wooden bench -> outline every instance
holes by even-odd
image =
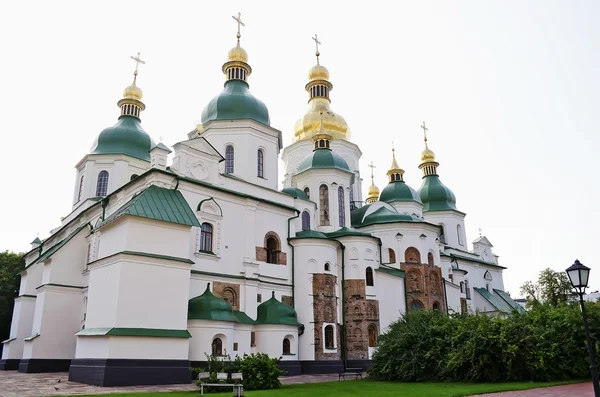
[[[360,377],[362,380],[362,375],[363,369],[361,368],[347,368],[343,371],[339,373],[339,379],[337,380],[341,381],[342,377],[345,381],[347,376],[351,377],[354,376],[356,380]]]
[[[225,387],[233,387],[233,397],[243,397],[243,384],[239,382],[234,384],[222,383],[208,383],[200,382],[200,395],[204,397],[204,386]],[[243,377],[241,373],[231,373],[231,379],[235,381],[242,381]],[[198,373],[198,378],[201,382],[204,379],[210,379],[210,373],[208,372]],[[228,373],[217,373],[217,380],[220,381],[222,380],[227,381],[228,377]]]

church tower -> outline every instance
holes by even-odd
[[[312,38],[316,45],[316,64],[309,69],[308,80],[305,89],[309,95],[308,103],[309,107],[307,111],[295,124],[293,142],[283,150],[282,156],[285,166],[283,186],[288,187],[295,187],[303,190],[303,186],[293,186],[292,177],[296,172],[299,162],[307,156],[312,150],[312,139],[322,131],[331,136],[331,149],[342,156],[355,176],[355,180],[349,190],[350,202],[351,207],[360,206],[362,201],[361,180],[359,170],[359,160],[362,154],[358,146],[349,141],[351,134],[348,125],[343,117],[332,111],[330,93],[333,89],[328,69],[320,63],[320,54],[319,47],[321,43],[316,35]]]
[[[405,172],[397,163],[395,155],[395,149],[392,147],[392,163],[390,168],[387,173],[389,180],[389,184],[382,190],[380,197],[380,201],[386,202],[390,204],[400,213],[405,212],[409,214],[415,214],[420,217],[422,213],[423,204],[417,192],[405,182],[403,177]]]
[[[232,18],[237,22],[237,45],[228,51],[227,60],[222,67],[225,78],[224,89],[207,104],[202,113],[200,126],[187,135],[191,139],[201,136],[226,158],[222,163],[222,173],[265,187],[276,190],[278,186],[278,156],[282,147],[281,132],[271,127],[268,109],[262,101],[252,95],[249,89],[248,79],[252,72],[246,51],[240,44],[242,22],[240,13]]]
[[[116,124],[103,130],[96,138],[90,150],[76,166],[77,171],[73,197],[73,209],[78,208],[89,199],[97,200],[111,193],[150,168],[150,149],[154,146],[154,142],[141,126],[140,113],[145,109],[145,105],[142,101],[143,92],[137,85],[138,67],[140,63],[144,63],[139,54],[130,57],[137,63],[132,84],[126,87],[123,92],[123,98],[117,102],[121,112]]]
[[[439,224],[442,228],[440,238],[440,242],[455,248],[466,251],[467,249],[464,219],[466,214],[458,210],[456,206],[456,198],[453,192],[441,182],[437,170],[439,164],[435,159],[435,155],[433,151],[429,149],[427,142],[427,129],[424,121],[422,127],[424,134],[425,148],[421,155],[421,163],[419,166],[423,173],[423,181],[419,191],[420,198],[423,204],[423,215],[426,221],[436,224]]]

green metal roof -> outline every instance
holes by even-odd
[[[161,142],[158,143],[151,147],[151,149],[158,148],[168,152],[169,153],[173,152],[165,145]]]
[[[342,237],[349,236],[372,237],[374,237],[372,234],[355,230],[347,227],[343,227],[334,232],[326,233],[325,234],[327,237],[332,238]]]
[[[87,226],[91,227],[89,223],[86,223],[76,228],[76,229],[72,232],[64,238],[60,240],[45,251],[41,253],[39,257],[30,263],[25,269],[26,269],[37,263],[43,262],[47,260],[66,244]]]
[[[413,222],[411,223],[423,222],[423,219],[406,213],[399,213],[393,209],[382,206],[374,211],[367,214],[368,211],[374,203],[372,203],[361,207],[351,211],[351,223],[354,228],[360,228],[376,224],[381,224],[401,222]]]
[[[288,194],[289,195],[295,198],[301,198],[299,199],[309,200],[308,196],[305,192],[300,189],[292,187],[290,187],[282,189],[282,193]]]
[[[422,204],[419,194],[407,184],[403,181],[393,181],[388,184],[383,190],[380,195],[379,201],[389,202],[416,202]]]
[[[438,175],[431,175],[423,177],[423,182],[419,190],[420,199],[424,205],[423,211],[457,210],[456,205],[456,198],[453,192],[441,182]]]
[[[270,121],[268,109],[264,103],[252,95],[246,82],[239,80],[230,80],[225,83],[223,91],[211,100],[202,112],[201,121],[203,124],[213,120],[229,120],[250,119],[266,125],[270,125]]]
[[[152,185],[134,196],[130,201],[125,204],[108,217],[102,224],[102,226],[124,215],[129,215],[136,216],[189,226],[200,226],[198,220],[186,201],[180,191],[158,187],[159,186]]]
[[[252,319],[245,313],[240,311],[235,311],[234,309],[233,313],[239,323],[246,324],[255,324],[256,322]]]
[[[330,149],[324,148],[318,148],[301,160],[297,167],[296,173],[299,174],[310,169],[337,169],[348,172],[351,172],[345,159],[341,156]]]
[[[31,243],[32,244],[40,244],[43,242],[38,238],[40,237],[36,237]]]
[[[143,160],[150,161],[150,157],[149,150],[155,145],[151,138],[143,129],[138,118],[131,116],[121,116],[116,124],[103,130],[98,136],[94,142],[91,149],[91,154],[123,154]]]
[[[210,283],[208,283],[205,292],[201,295],[190,300],[188,304],[188,319],[193,320],[197,319],[206,320],[240,322],[238,318],[234,314],[232,307],[228,302],[213,295],[210,289]]]
[[[387,266],[383,265],[381,265],[374,271],[385,273],[389,275],[401,278],[405,278],[405,271]]]
[[[303,238],[309,238],[324,239],[328,239],[328,238],[324,233],[313,230],[307,230],[303,231],[297,232],[294,238],[296,239]]]
[[[483,297],[499,311],[508,314],[512,313],[513,309],[511,306],[504,301],[498,298],[484,288],[480,288],[474,287],[473,289],[479,293]]]
[[[275,298],[275,293],[273,292],[271,298],[257,307],[257,317],[256,324],[276,324],[300,326],[303,325],[297,321],[297,312],[290,306],[282,303]]]
[[[522,314],[526,313],[526,310],[519,304],[510,297],[505,291],[497,289],[494,289],[494,292],[500,296],[507,304],[517,311]]]

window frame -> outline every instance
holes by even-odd
[[[338,217],[339,227],[345,227],[345,219],[346,221],[345,212],[345,200],[344,189],[341,185],[338,188]]]
[[[214,228],[212,224],[208,222],[204,222],[201,224],[200,239],[200,243],[199,252],[209,253],[213,253],[214,232]],[[205,225],[211,229],[205,229]],[[206,249],[208,244],[208,249]]]
[[[373,271],[372,267],[368,266],[365,270],[365,276],[366,286],[369,287],[374,287],[374,278]]]
[[[257,177],[264,179],[267,179],[265,178],[264,155],[264,149],[260,148],[258,149],[257,150]]]
[[[211,344],[211,351],[212,355],[217,356],[222,356],[223,354],[223,342],[221,338],[219,337],[214,337]]]
[[[225,173],[228,174],[233,174],[235,170],[235,149],[233,145],[230,144],[226,146],[225,151]],[[230,151],[231,153],[228,152]],[[229,157],[230,154],[230,159]]]
[[[107,195],[110,175],[108,171],[106,170],[101,170],[98,174],[96,188],[96,196],[99,197],[103,197]]]
[[[310,219],[310,213],[306,210],[305,209],[302,213],[301,219],[302,227],[302,231],[306,231],[311,230]]]
[[[324,346],[325,350],[334,350],[336,349],[335,340],[335,330],[333,325],[331,324],[327,324],[324,328],[323,333],[324,331]],[[330,342],[332,343],[327,343]]]

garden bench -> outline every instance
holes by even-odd
[[[231,373],[231,379],[238,382],[233,384],[223,383],[208,383],[200,382],[200,395],[204,397],[204,386],[225,387],[233,387],[233,397],[243,397],[243,384],[239,382],[244,379],[241,373]],[[210,373],[208,372],[198,373],[198,378],[201,382],[204,379],[210,379]],[[217,379],[218,381],[222,380],[227,381],[228,377],[228,373],[217,373]]]
[[[345,381],[347,376],[354,376],[356,380],[360,377],[362,380],[362,375],[363,369],[361,368],[347,368],[343,371],[339,373],[339,377],[338,379],[340,382],[343,377]]]

